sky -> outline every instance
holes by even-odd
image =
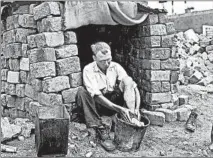
[[[183,14],[185,12],[185,8],[188,7],[194,7],[194,11],[198,11],[205,10],[213,9],[213,1],[203,1],[199,0],[201,1],[187,1],[186,5],[185,6],[184,1],[174,1],[174,13],[179,14]],[[162,8],[162,4],[161,4],[157,1],[148,1],[148,6],[152,7],[153,8]],[[165,3],[165,9],[167,9],[168,13],[168,15],[171,15],[172,13],[172,1],[167,1],[169,2]]]

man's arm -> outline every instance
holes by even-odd
[[[116,110],[115,111],[120,113],[123,109],[122,107],[115,104],[102,95],[95,95],[94,98],[95,102],[99,103],[100,105],[104,105],[103,106],[112,110]]]
[[[94,98],[95,102],[99,103],[100,105],[105,106],[105,107],[113,110],[123,115],[124,113],[125,115],[130,121],[130,118],[129,109],[119,106],[113,103],[105,97],[102,95],[95,95]]]
[[[138,110],[139,110],[141,101],[140,95],[139,91],[137,87],[136,86],[134,90],[135,92],[136,101],[136,105],[135,109]]]

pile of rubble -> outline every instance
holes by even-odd
[[[180,59],[180,70],[179,81],[181,85],[194,84],[205,86],[210,85],[208,84],[213,84],[213,39],[209,37],[209,38],[201,34],[201,35],[196,34],[192,29],[191,29],[184,32],[180,32],[175,35],[175,40],[176,50],[178,55]]]
[[[5,143],[14,139],[18,138],[18,140],[22,141],[30,137],[33,132],[35,128],[34,122],[33,124],[29,119],[25,118],[17,118],[13,120],[7,117],[3,117],[1,120],[1,148],[2,146],[1,151],[8,152],[16,152],[16,147],[12,147],[12,146],[5,145]]]

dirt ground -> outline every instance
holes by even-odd
[[[179,90],[179,94],[186,94],[190,97],[189,103],[192,105],[197,107],[198,111],[197,128],[195,132],[191,133],[185,130],[184,126],[186,122],[179,122],[165,123],[163,127],[155,126],[150,126],[148,127],[139,151],[135,152],[121,152],[117,150],[112,153],[107,152],[98,145],[97,146],[93,146],[88,142],[93,141],[93,135],[85,136],[84,140],[79,138],[84,136],[85,132],[80,132],[71,122],[70,126],[69,149],[66,157],[76,157],[85,156],[89,151],[93,152],[92,157],[142,157],[163,156],[174,157],[178,156],[185,157],[213,157],[213,153],[207,148],[210,143],[210,134],[212,126],[213,120],[213,94],[208,93],[204,93],[198,88],[200,87],[192,88],[189,86],[182,86]],[[36,157],[36,153],[34,137],[36,135],[32,135],[31,137],[23,141],[14,140],[7,143],[7,144],[18,147],[18,151],[16,154],[2,153],[1,154],[2,157]]]

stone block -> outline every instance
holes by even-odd
[[[157,24],[153,25],[149,25],[143,26],[142,36],[158,36],[165,35],[167,34],[166,30],[166,26],[162,24]]]
[[[51,32],[58,31],[62,30],[62,17],[49,17],[42,19],[43,20],[37,22],[37,27],[39,32]]]
[[[60,32],[47,32],[41,33],[36,35],[35,39],[36,45],[38,48],[43,47],[53,47],[62,46],[64,43],[64,37],[63,32],[59,31]]]
[[[21,58],[20,61],[20,70],[27,71],[29,71],[29,58]]]
[[[50,93],[46,94],[48,93],[44,93],[42,92],[38,94],[38,102],[43,105],[50,106],[61,106],[62,104],[62,95],[58,94]]]
[[[10,31],[5,31],[3,34],[3,40],[4,44],[8,44],[13,43],[16,41],[15,38],[14,34],[15,36],[15,30],[8,30]]]
[[[166,30],[168,35],[171,34],[175,33],[176,32],[174,24],[174,22],[169,22],[164,24],[166,24]]]
[[[65,44],[76,44],[77,42],[77,40],[76,33],[72,31],[66,31],[64,34]]]
[[[15,96],[7,95],[6,97],[7,103],[7,107],[11,108],[14,107],[15,107],[16,96],[15,98]]]
[[[141,42],[140,47],[144,48],[155,47],[160,47],[161,45],[161,36],[151,36],[147,37],[143,37],[141,40]]]
[[[142,69],[156,70],[160,69],[160,60],[151,60],[143,59],[142,61],[141,59],[142,65]]]
[[[43,91],[48,93],[53,92],[57,92],[70,88],[69,79],[69,77],[67,76],[57,76],[59,77],[50,78],[52,79],[47,79],[43,81],[42,80]]]
[[[28,113],[30,109],[29,103],[30,105],[30,102],[33,102],[33,99],[26,97],[24,99],[24,103],[25,109]]]
[[[43,90],[42,85],[42,80],[38,79],[32,79],[30,82],[30,83],[34,89],[38,92],[41,92]]]
[[[15,71],[19,71],[20,69],[20,60],[18,59],[14,59],[10,58],[8,61],[10,70]]]
[[[25,86],[25,96],[26,96],[32,99],[37,101],[38,99],[38,93],[31,85],[27,84]]]
[[[170,82],[173,84],[177,83],[177,82],[179,78],[179,73],[180,75],[179,71],[171,71]]]
[[[27,52],[28,48],[28,44],[22,44],[22,57],[28,58],[26,57],[28,57]]]
[[[168,22],[169,20],[168,19],[168,15],[165,13],[159,13],[158,15],[158,19],[159,23],[164,24]]]
[[[19,72],[12,71],[8,71],[7,80],[7,82],[12,83],[20,83]]]
[[[161,112],[146,111],[143,111],[143,114],[148,117],[149,121],[150,119],[150,124],[152,125],[163,126],[165,122],[165,114]]]
[[[65,104],[70,103],[77,101],[75,100],[78,89],[78,87],[76,88],[71,88],[67,90],[62,91],[63,102],[64,102]]]
[[[80,72],[76,73],[73,73],[69,75],[69,79],[71,88],[77,87],[82,85],[82,73]]]
[[[183,122],[187,121],[188,118],[190,114],[190,110],[186,108],[179,108],[174,111],[177,113],[177,120],[180,121],[185,121]]]
[[[146,53],[145,58],[148,59],[152,59],[156,60],[161,59],[167,59],[171,56],[170,55],[171,50],[168,48],[147,48],[145,52]]]
[[[7,94],[12,95],[16,95],[16,88],[15,84],[11,83],[8,83],[6,89],[5,89]]]
[[[149,14],[149,15],[146,19],[142,24],[145,25],[157,24],[159,20],[158,19],[158,15],[156,14]]]
[[[78,55],[78,50],[77,45],[71,44],[73,45],[66,45],[56,48],[55,47],[56,57],[58,59],[63,58],[67,58],[69,57]]]
[[[56,61],[56,65],[57,75],[68,75],[76,72],[80,72],[81,70],[80,65],[80,61],[78,57],[68,57],[70,58],[60,59]]]
[[[6,86],[8,83],[4,81],[1,81],[1,93],[5,93],[5,90],[7,86]]]
[[[171,88],[170,86],[170,82],[162,82],[161,85],[162,86],[161,89],[162,92],[170,92]]]
[[[7,94],[1,94],[1,106],[6,107],[7,103]]]
[[[161,106],[161,108],[165,109],[169,109],[173,107],[173,103],[163,103],[165,104],[160,104]]]
[[[38,62],[40,63],[36,63],[30,64],[30,75],[34,78],[41,78],[51,76],[56,76],[55,62]]]
[[[35,39],[36,35],[30,35],[28,36],[27,37],[27,41],[29,48],[35,48],[36,47],[36,43]]]
[[[48,61],[56,61],[55,50],[54,48],[41,48],[37,49],[32,49],[28,51],[29,61],[31,64],[34,63]]]
[[[154,104],[165,103],[171,102],[171,98],[172,99],[171,93],[167,92],[168,93],[151,93],[147,92],[145,98],[146,103],[150,104]]]
[[[3,81],[7,81],[7,77],[8,69],[1,69],[1,80]]]
[[[210,45],[210,40],[201,40],[203,41],[199,41],[199,45],[202,47],[208,47],[206,46]]]
[[[60,15],[60,13],[59,4],[56,2],[44,2],[39,5],[33,8],[35,9],[33,9],[34,15],[34,19],[37,20],[41,19],[50,15]]]
[[[161,61],[161,69],[164,70],[179,70],[180,64],[179,60],[177,59],[170,59],[172,58],[168,59],[165,61]]]
[[[206,46],[206,52],[212,51],[213,49],[213,45],[208,45],[210,46]]]
[[[169,122],[173,122],[177,120],[177,113],[174,111],[167,109],[160,108],[155,110],[158,112],[161,112],[165,114],[165,121]]]
[[[18,109],[24,111],[25,109],[25,105],[24,98],[18,97],[16,97],[15,105],[16,109]]]
[[[166,71],[156,70],[154,72],[154,70],[149,73],[151,73],[150,80],[153,81],[169,81],[170,79],[170,71]]]
[[[28,81],[28,77],[29,73],[25,71],[20,71],[20,83],[27,83]]]
[[[34,19],[33,15],[25,14],[21,14],[23,15],[18,15],[18,22],[17,20],[18,27],[31,28],[36,28],[36,23]]]
[[[162,36],[162,47],[170,48],[175,45],[174,40],[174,34],[172,34],[170,35]]]
[[[155,92],[153,93],[161,92],[161,82],[151,82],[144,80],[142,80],[142,86],[143,84],[142,88],[149,92]]]
[[[208,55],[208,59],[212,64],[213,62],[213,53],[209,54]]]
[[[188,104],[189,102],[189,97],[186,95],[180,95],[179,98],[179,106]]]
[[[194,84],[198,83],[203,77],[203,74],[201,72],[197,71],[195,71],[195,73],[191,75],[189,79],[189,83]]]
[[[25,84],[16,84],[16,95],[19,97],[24,97],[25,95]]]
[[[4,69],[8,69],[9,68],[9,64],[7,59],[3,56],[1,56],[1,68]]]
[[[10,44],[6,45],[4,53],[5,58],[18,58],[22,56],[22,47],[21,43],[12,43],[14,44]]]

